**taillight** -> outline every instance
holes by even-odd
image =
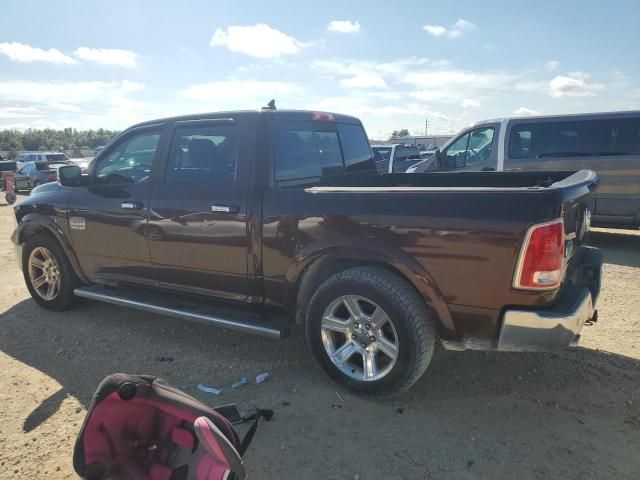
[[[53,173],[49,173],[51,174],[48,174],[47,181],[52,182],[57,180],[57,175]]]
[[[334,115],[330,113],[322,112],[311,112],[310,115],[310,119],[314,121],[334,121],[335,119]]]
[[[528,231],[520,254],[513,287],[521,289],[551,289],[556,288],[561,284],[564,264],[564,224],[562,218],[554,221],[532,226]]]

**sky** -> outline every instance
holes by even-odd
[[[137,122],[165,116],[211,111],[259,108],[275,97],[278,108],[309,109],[351,114],[361,118],[371,138],[384,139],[394,130],[406,128],[413,134],[424,134],[426,119],[429,134],[448,134],[482,119],[512,116],[640,109],[640,1],[602,1],[444,1],[412,0],[403,2],[377,1],[182,1],[150,0],[68,1],[0,0],[0,128],[98,128],[123,129]]]

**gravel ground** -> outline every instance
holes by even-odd
[[[640,236],[638,231],[598,230],[592,233],[592,243],[603,249],[606,263],[603,291],[599,303],[599,323],[584,330],[582,346],[554,354],[519,354],[437,351],[429,370],[412,390],[396,400],[382,402],[359,399],[342,392],[342,400],[311,359],[300,330],[289,341],[278,342],[147,314],[99,303],[83,302],[70,312],[52,313],[40,310],[30,298],[15,264],[9,239],[12,209],[0,203],[0,400],[0,479],[76,478],[71,463],[73,443],[93,391],[104,376],[115,371],[157,374],[211,405],[235,402],[243,409],[258,407],[275,409],[274,421],[263,422],[245,459],[252,479],[308,478],[339,479],[461,479],[640,478]],[[268,370],[272,377],[261,385],[249,384],[237,390],[227,389],[218,397],[202,393],[195,388],[199,382],[223,387],[243,376],[251,377]],[[172,357],[174,361],[159,361],[159,357]]]

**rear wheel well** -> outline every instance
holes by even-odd
[[[424,301],[423,295],[416,289],[414,285],[401,271],[389,264],[382,262],[335,257],[325,257],[315,261],[303,271],[297,283],[296,294],[292,307],[295,315],[295,324],[305,324],[306,308],[318,286],[326,279],[342,271],[348,270],[352,268],[368,266],[381,268],[394,274],[403,280],[415,290]],[[425,300],[426,307],[431,311],[433,310]]]

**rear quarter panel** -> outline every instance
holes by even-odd
[[[538,191],[478,191],[364,192],[328,192],[312,193],[300,188],[272,189],[265,192],[263,211],[263,267],[266,300],[273,303],[282,303],[304,269],[317,258],[328,254],[379,262],[391,265],[411,281],[438,313],[445,336],[456,337],[464,336],[489,337],[494,336],[502,307],[509,305],[542,305],[552,302],[557,292],[525,292],[512,289],[512,282],[520,244],[528,227],[532,224],[560,217],[563,203],[562,193],[554,190]]]

